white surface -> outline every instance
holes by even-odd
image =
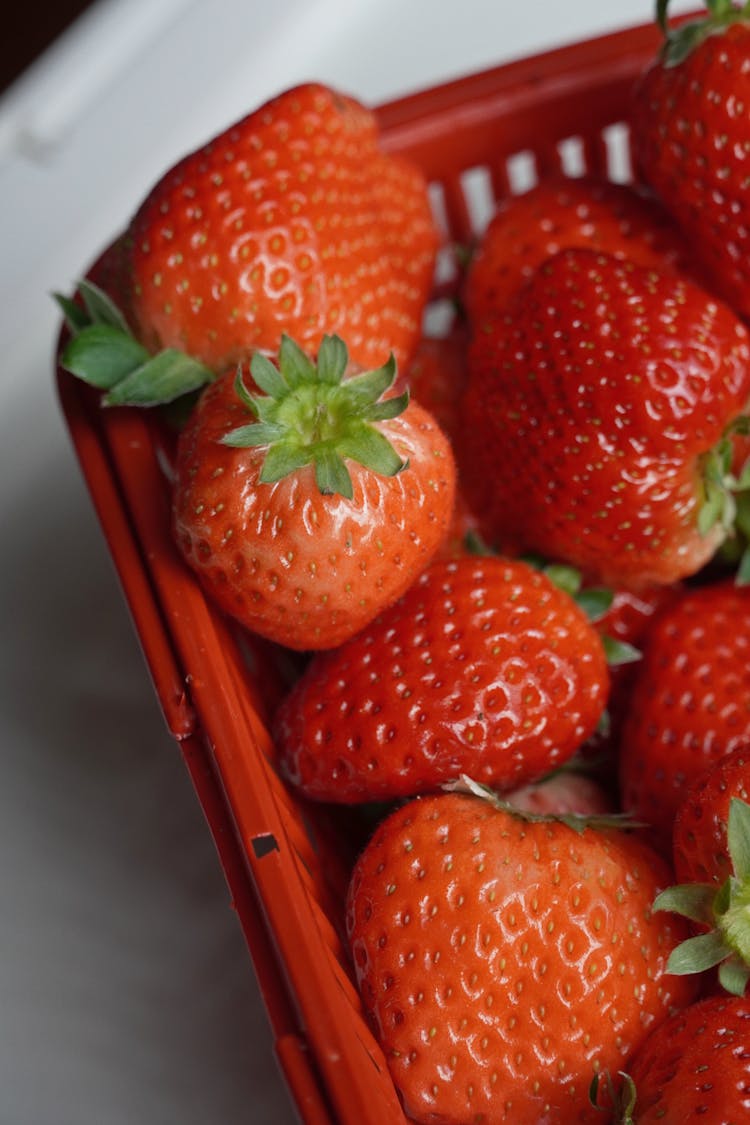
[[[103,0],[0,101],[0,340],[0,529],[0,742],[3,764],[0,792],[0,1123],[11,1125],[207,1125],[224,1122],[283,1125],[296,1119],[272,1058],[267,1025],[248,958],[196,799],[161,716],[57,408],[50,373],[57,318],[48,292],[66,288],[125,221],[152,181],[176,158],[249,109],[298,80],[317,78],[373,102],[547,47],[651,18],[650,0],[538,0],[531,4],[476,0],[449,5],[426,0],[212,0]]]

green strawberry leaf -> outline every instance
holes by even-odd
[[[687,917],[702,926],[707,927],[707,931],[685,940],[672,951],[667,966],[669,972],[680,974],[700,972],[719,965],[719,982],[728,991],[742,995],[750,975],[750,805],[733,796],[730,801],[727,829],[728,850],[732,865],[732,873],[717,890],[709,884],[688,884],[669,888],[659,894],[652,905],[655,910],[669,910]]]
[[[396,365],[393,356],[382,367],[346,378],[349,352],[343,340],[336,336],[324,336],[315,363],[292,340],[284,335],[279,351],[278,366],[258,352],[251,360],[251,373],[260,394],[253,394],[245,384],[239,370],[234,383],[239,398],[256,421],[235,428],[222,438],[222,443],[236,448],[267,446],[259,480],[272,484],[307,464],[313,466],[318,487],[322,494],[339,494],[351,500],[354,485],[346,461],[352,461],[381,476],[392,476],[408,468],[408,461],[401,457],[377,423],[395,418],[408,407],[408,394],[383,398],[396,379]]]
[[[136,406],[145,407],[170,403],[206,384],[206,368],[186,354],[174,349],[166,349],[149,358],[140,366],[123,375],[111,388],[103,400],[105,406]]]
[[[702,972],[719,964],[727,955],[727,950],[721,937],[715,930],[686,939],[673,949],[668,959],[666,968],[669,973],[677,975],[684,975]]]
[[[750,806],[740,798],[732,797],[730,801],[727,829],[728,852],[731,860],[734,874],[737,880],[750,883]]]
[[[719,964],[718,973],[719,984],[729,993],[736,996],[744,996],[750,977],[750,967],[737,956],[731,956]]]
[[[655,899],[653,905],[654,910],[675,912],[699,923],[711,924],[713,920],[713,905],[715,893],[715,888],[708,884],[685,884],[664,889]]]
[[[604,633],[601,638],[608,665],[614,667],[637,662],[641,659],[642,655],[641,651],[630,643],[613,638]]]
[[[191,357],[175,349],[165,349],[153,356],[135,337],[121,312],[106,293],[88,279],[77,282],[76,299],[57,294],[53,295],[64,316],[70,336],[60,355],[60,366],[71,374],[106,393],[102,398],[104,406],[130,406],[147,407],[172,403],[182,396],[191,394],[214,378],[213,372]]]
[[[108,325],[90,323],[79,330],[72,338],[61,353],[61,364],[66,370],[93,386],[102,389],[109,390],[148,360],[149,352],[131,336],[126,336],[118,329]]]

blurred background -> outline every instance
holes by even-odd
[[[210,839],[177,749],[168,736],[60,416],[51,374],[58,319],[49,292],[66,289],[125,222],[150,185],[175,159],[248,110],[296,81],[317,78],[373,103],[529,53],[652,18],[651,0],[533,0],[464,0],[456,5],[424,0],[138,0],[103,0],[87,5],[59,0],[56,5],[15,5],[0,38],[0,332],[3,348],[0,370],[0,749],[0,1123],[6,1125],[196,1125],[226,1121],[284,1125],[297,1119],[278,1074],[256,982]]]

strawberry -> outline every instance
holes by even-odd
[[[750,747],[750,712],[746,704],[750,694],[750,589],[727,580],[684,591],[655,618],[642,644],[642,659],[636,667],[620,742],[620,782],[623,807],[634,816],[649,823],[659,840],[671,848],[673,821],[690,785],[718,760],[736,749]]]
[[[727,833],[730,803],[733,797],[750,803],[750,751],[741,746],[715,762],[688,787],[674,821],[672,839],[674,869],[678,880],[683,883],[710,883],[721,886],[732,872]]]
[[[667,268],[678,265],[687,268],[690,258],[681,235],[661,205],[639,193],[632,186],[583,177],[545,179],[526,193],[501,200],[480,240],[470,263],[464,287],[463,300],[469,320],[478,329],[485,317],[504,310],[515,293],[545,260],[563,249],[578,246],[612,254],[648,267]]]
[[[627,1125],[726,1125],[747,1121],[750,1114],[750,1001],[743,998],[715,996],[691,1004],[658,1025],[643,1042],[629,1065],[630,1105],[618,1120]]]
[[[173,517],[176,542],[211,598],[243,625],[261,635],[296,650],[326,648],[342,643],[409,587],[444,539],[451,519],[456,475],[449,443],[427,412],[404,396],[384,397],[396,374],[393,362],[368,373],[351,374],[345,344],[337,337],[325,337],[315,364],[287,337],[283,338],[277,364],[256,351],[251,364],[257,395],[229,372],[206,388],[180,436],[176,455]]]
[[[351,640],[334,651],[316,656],[281,704],[273,726],[281,772],[311,798],[344,803],[405,797],[433,789],[465,772],[499,788],[512,788],[545,774],[571,756],[596,725],[606,701],[609,674],[600,637],[570,597],[525,563],[495,558],[465,556],[452,561],[437,561],[425,570],[401,598]]]
[[[424,178],[417,168],[381,150],[374,114],[353,99],[319,84],[306,84],[281,93],[171,168],[151,190],[130,223],[127,239],[126,287],[132,296],[128,313],[138,339],[151,351],[171,347],[186,352],[218,374],[256,349],[277,352],[282,334],[295,338],[304,349],[316,352],[325,333],[346,337],[353,362],[366,367],[383,364],[392,350],[400,366],[406,363],[420,335],[422,310],[431,287],[437,237]]]
[[[664,37],[662,49],[641,78],[634,94],[630,128],[638,175],[651,186],[689,237],[695,255],[711,276],[717,292],[744,317],[750,315],[750,229],[746,218],[750,209],[750,179],[746,165],[750,140],[750,10],[725,0],[709,0],[708,13],[669,29],[666,18],[668,3],[662,0],[658,10]]]
[[[670,875],[667,866],[640,841],[619,829],[584,827],[585,822],[523,817],[488,798],[457,792],[422,797],[399,808],[380,823],[355,865],[347,895],[346,927],[358,988],[409,1118],[415,1121],[456,1125],[477,1121],[530,1125],[600,1121],[588,1098],[589,1083],[599,1069],[621,1070],[650,1029],[694,996],[693,982],[665,975],[666,957],[683,932],[680,919],[650,913],[653,895]]]
[[[690,281],[576,247],[559,253],[537,270],[505,315],[486,320],[470,346],[468,383],[462,406],[464,437],[456,449],[469,502],[482,515],[485,538],[505,549],[535,552],[575,565],[589,581],[633,589],[672,583],[704,566],[726,534],[734,516],[728,467],[729,429],[738,422],[750,394],[750,338],[739,318]]]
[[[698,933],[673,951],[668,966],[670,973],[701,973],[718,966],[718,983],[728,991],[742,996],[750,979],[750,920],[747,913],[750,900],[750,806],[746,800],[750,786],[747,751],[734,751],[714,765],[688,791],[675,820],[673,835],[673,851],[678,884],[663,891],[654,903],[656,909],[671,910],[692,920]]]

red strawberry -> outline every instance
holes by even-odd
[[[602,1120],[588,1099],[589,1085],[598,1068],[622,1069],[648,1032],[675,1007],[688,1003],[695,990],[689,981],[664,975],[666,957],[682,933],[679,919],[650,913],[653,895],[670,875],[665,864],[637,839],[618,830],[576,829],[558,820],[530,820],[470,794],[449,793],[409,802],[380,824],[355,866],[347,899],[346,923],[358,988],[408,1115],[413,1121],[459,1125],[474,1121],[569,1125]]]
[[[642,76],[633,100],[631,135],[639,175],[652,187],[691,240],[694,253],[711,274],[719,294],[744,316],[750,315],[750,180],[747,163],[750,140],[750,24],[747,8],[716,0],[706,5],[711,13],[670,30],[666,26],[667,2],[659,5],[666,38],[660,55]]]
[[[605,703],[608,681],[606,661],[599,636],[570,597],[525,563],[494,558],[464,558],[433,563],[395,604],[344,646],[315,658],[282,704],[275,720],[275,738],[282,772],[312,798],[343,803],[408,796],[431,790],[465,772],[483,782],[507,789],[542,776],[571,756],[597,723]]]
[[[726,308],[690,282],[586,250],[571,249],[554,256],[534,274],[506,315],[486,321],[471,343],[469,381],[463,405],[463,438],[458,448],[464,484],[471,504],[484,520],[486,539],[574,564],[587,578],[614,588],[669,584],[697,570],[710,558],[725,535],[734,510],[724,487],[726,432],[745,407],[750,393],[750,344],[746,327]]]
[[[137,335],[151,351],[170,346],[188,353],[219,373],[259,348],[275,353],[284,332],[315,353],[324,334],[337,333],[347,339],[352,360],[364,367],[384,363],[392,350],[400,364],[405,363],[420,335],[422,310],[430,289],[437,238],[423,175],[413,166],[380,150],[374,115],[351,98],[316,84],[306,84],[279,95],[176,164],[154,187],[133,218],[128,234],[127,286],[132,293],[130,313]]]
[[[175,541],[211,597],[250,630],[297,650],[331,647],[350,637],[411,585],[444,539],[452,515],[455,473],[450,445],[429,414],[403,397],[382,399],[394,377],[394,364],[348,378],[346,347],[338,337],[325,338],[315,365],[285,336],[277,365],[257,352],[250,369],[263,394],[249,395],[229,372],[204,392],[179,439],[174,496]]]
[[[750,978],[750,919],[747,912],[750,899],[750,806],[747,801],[750,784],[750,757],[746,750],[739,750],[721,759],[690,787],[675,819],[673,835],[673,851],[678,884],[665,890],[654,903],[655,908],[681,913],[695,923],[696,935],[673,950],[668,967],[672,973],[700,973],[718,966],[718,982],[726,991],[742,995]]]
[[[750,999],[715,996],[690,1005],[657,1026],[640,1047],[627,1068],[636,1103],[622,1121],[631,1125],[732,1125],[750,1120]]]
[[[727,581],[684,592],[653,621],[642,647],[642,658],[636,667],[620,743],[620,780],[623,807],[637,818],[649,822],[661,841],[670,845],[674,819],[688,789],[714,763],[735,749],[750,747],[750,711],[746,703],[750,695],[750,589]]]
[[[675,873],[680,883],[712,883],[716,886],[722,885],[731,874],[732,868],[728,847],[727,826],[731,799],[737,798],[750,803],[750,748],[740,747],[709,766],[708,770],[689,786],[675,817],[672,840]]]
[[[643,266],[665,268],[674,265],[688,266],[689,258],[683,239],[664,209],[629,186],[587,178],[545,180],[524,194],[507,198],[501,202],[482,236],[468,271],[464,292],[464,302],[470,322],[478,328],[486,316],[502,312],[519,288],[546,259],[565,248],[583,247],[631,260]]]

